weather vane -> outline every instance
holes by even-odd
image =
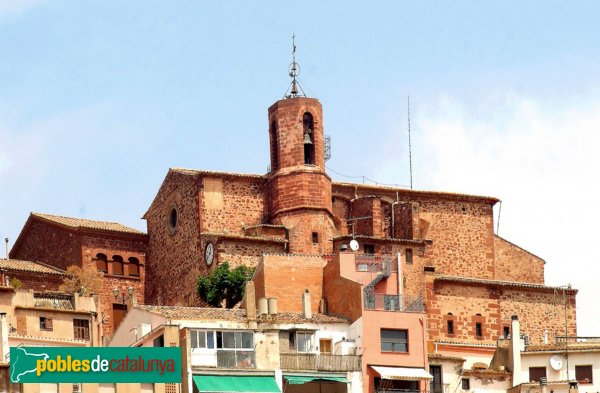
[[[300,66],[296,63],[295,54],[296,50],[295,39],[295,33],[292,36],[292,62],[289,68],[289,75],[292,79],[290,86],[286,92],[284,98],[306,97],[306,96],[299,83],[297,77],[300,72]]]

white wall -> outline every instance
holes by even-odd
[[[568,366],[569,374],[567,378],[567,360],[563,354],[543,352],[538,353],[528,352],[522,353],[522,368],[521,373],[523,381],[529,381],[529,367],[546,367],[546,373],[548,381],[565,381],[568,379],[572,380],[576,380],[575,366],[584,365],[592,365],[593,375],[593,383],[589,384],[579,384],[579,393],[594,393],[600,391],[600,350],[587,352],[581,351],[569,351]],[[550,358],[555,355],[561,356],[563,362],[561,370],[554,371],[550,365]]]

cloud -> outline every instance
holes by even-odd
[[[546,260],[546,282],[551,285],[571,284],[580,290],[577,309],[580,334],[599,334],[600,313],[594,304],[596,280],[600,275],[600,252],[595,245],[598,237],[600,180],[600,99],[591,96],[562,101],[510,94],[500,97],[488,98],[474,104],[464,103],[450,96],[440,96],[432,105],[420,108],[414,117],[413,138],[415,148],[416,188],[421,188],[496,196],[502,200],[501,213],[498,218],[499,205],[496,206],[496,223],[500,217],[500,235],[539,255]],[[393,168],[406,168],[405,162],[394,161],[381,164],[379,179],[393,179]],[[402,145],[401,136],[394,136]]]

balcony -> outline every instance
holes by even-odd
[[[255,352],[253,351],[220,350],[217,350],[217,367],[224,368],[252,369],[256,367],[255,358]]]
[[[364,301],[364,309],[367,310],[393,311],[400,312],[424,312],[424,302],[422,297],[414,297],[399,295],[377,294],[370,292],[369,288],[365,288]]]
[[[315,354],[293,353],[280,353],[280,362],[282,370],[323,371],[341,372],[354,371],[361,371],[360,356],[350,355]]]
[[[355,267],[356,272],[382,272],[387,270],[389,276],[389,272],[397,272],[397,265],[395,264],[390,256],[381,257],[368,254],[356,254],[354,259]]]

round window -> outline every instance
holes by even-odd
[[[176,206],[174,206],[169,210],[168,217],[168,223],[167,227],[170,234],[174,234],[176,230],[177,226],[178,218],[178,212]]]

